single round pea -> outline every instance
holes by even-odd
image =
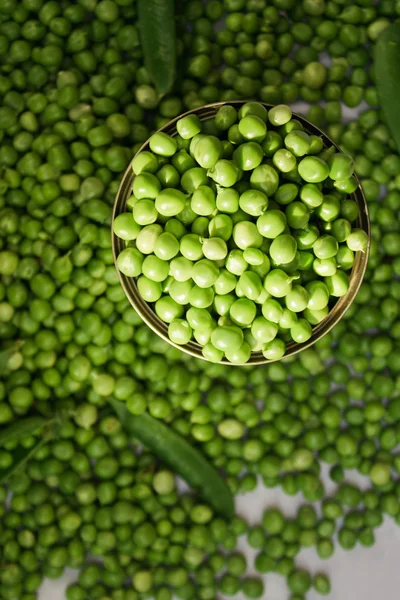
[[[208,238],[203,240],[203,253],[206,258],[214,261],[224,260],[228,253],[228,249],[226,243],[223,239],[216,237]]]
[[[317,185],[312,183],[308,183],[303,186],[300,191],[300,198],[308,208],[313,209],[321,205],[324,199],[324,197]]]
[[[304,228],[308,224],[311,214],[307,207],[303,203],[299,201],[295,201],[290,203],[287,207],[285,212],[288,224],[290,228],[296,229],[300,229]]]
[[[238,126],[239,132],[245,139],[260,142],[263,140],[266,134],[267,130],[265,122],[256,115],[247,114],[247,115],[240,119]]]
[[[171,189],[167,188],[160,191],[157,196],[155,200],[155,207],[159,214],[168,217],[172,217],[179,214],[185,207],[186,199],[185,195],[179,190],[175,189]]]
[[[316,258],[313,263],[313,269],[315,273],[322,277],[332,276],[336,273],[337,269],[337,264],[335,258],[331,258],[323,259]]]
[[[245,261],[249,264],[253,266],[258,266],[263,265],[266,258],[265,254],[260,249],[248,247],[243,252],[243,257]]]
[[[138,277],[142,272],[142,266],[144,258],[140,251],[135,248],[129,247],[121,251],[117,258],[116,264],[118,269],[125,275],[129,277]]]
[[[265,344],[273,340],[276,336],[278,332],[278,326],[274,323],[270,322],[265,318],[260,316],[255,319],[252,323],[251,328],[251,332],[254,338],[261,343]]]
[[[240,289],[241,293],[248,298],[255,301],[257,300],[263,289],[262,282],[260,277],[257,273],[250,271],[246,271],[240,276],[236,290]]]
[[[146,172],[154,174],[156,173],[159,167],[159,162],[156,156],[152,153],[148,151],[142,151],[136,155],[132,161],[131,165],[133,172],[137,175],[143,172]]]
[[[289,106],[283,105],[276,105],[269,110],[268,115],[268,119],[270,123],[274,126],[280,126],[284,125],[290,121],[292,117],[292,112]]]
[[[237,166],[244,171],[249,171],[254,169],[259,166],[262,162],[264,155],[262,147],[258,143],[254,142],[249,142],[240,145],[233,153],[233,159]]]
[[[368,236],[366,232],[362,229],[354,228],[346,240],[346,245],[347,243],[348,248],[354,252],[365,252],[368,246]]]
[[[252,216],[257,217],[263,214],[267,210],[268,206],[268,198],[262,191],[249,189],[240,195],[239,204],[240,208],[246,213]]]
[[[187,259],[191,261],[197,261],[203,257],[203,250],[200,236],[193,234],[187,234],[181,238],[180,243],[180,251],[183,256]]]
[[[214,291],[212,287],[206,288],[201,288],[195,284],[191,289],[189,299],[190,303],[193,307],[202,308],[207,308],[212,305],[214,297]]]
[[[138,290],[142,298],[147,302],[155,302],[161,297],[162,291],[161,284],[157,282],[154,282],[142,275],[137,281]]]
[[[155,199],[161,190],[161,186],[160,182],[156,176],[150,173],[143,172],[134,178],[133,187],[133,194],[138,200],[143,199]]]
[[[201,186],[207,186],[209,181],[208,179],[206,170],[200,167],[195,167],[185,171],[182,175],[180,183],[182,188],[187,192],[192,194],[193,192]]]
[[[318,183],[323,181],[327,179],[329,175],[329,167],[327,163],[322,159],[316,156],[307,156],[301,160],[298,166],[299,173],[303,180],[309,183]]]
[[[267,198],[273,196],[277,190],[279,186],[279,176],[277,171],[271,165],[265,164],[261,164],[252,171],[250,178],[250,182],[252,187],[261,191],[266,194]]]
[[[189,325],[188,322],[182,319],[176,319],[171,321],[168,327],[168,335],[171,341],[179,345],[184,345],[188,343],[191,339],[192,335],[192,330]]]
[[[298,187],[293,183],[285,183],[278,188],[274,195],[274,199],[278,204],[285,205],[289,205],[297,197],[298,193]]]
[[[161,259],[154,255],[147,255],[142,264],[142,272],[144,276],[153,281],[157,282],[161,282],[165,280],[168,276],[169,272],[169,263]]]
[[[237,212],[239,208],[239,194],[237,190],[229,188],[221,189],[217,190],[216,203],[216,207],[220,212],[225,213],[232,214]]]
[[[208,288],[214,285],[218,279],[219,273],[219,269],[212,260],[203,259],[196,262],[193,266],[191,276],[196,285],[201,288]]]
[[[215,292],[218,294],[228,294],[234,290],[236,286],[237,282],[236,276],[232,273],[225,269],[221,269],[217,280],[214,285]]]
[[[294,130],[287,135],[284,140],[285,147],[293,153],[297,157],[301,157],[308,154],[310,149],[311,143],[310,136],[303,131],[298,130]]]
[[[179,242],[173,234],[168,232],[163,232],[157,239],[154,246],[154,254],[160,259],[164,261],[169,261],[177,255],[179,251],[180,247]]]
[[[232,162],[224,159],[219,159],[216,163],[213,168],[208,171],[208,176],[212,178],[214,182],[223,187],[232,187],[237,181],[239,177],[240,171],[238,167]]]
[[[153,253],[156,241],[159,236],[163,231],[162,227],[158,224],[154,224],[147,226],[143,227],[139,233],[136,239],[136,246],[139,251],[143,254],[149,254]]]
[[[154,201],[149,199],[141,199],[134,205],[133,210],[133,218],[136,223],[141,226],[144,226],[152,224],[158,219],[158,213]]]
[[[282,234],[277,237],[273,240],[269,249],[269,253],[272,260],[274,260],[277,265],[286,264],[290,263],[295,257],[297,249],[297,244],[295,238],[288,234]]]
[[[264,284],[265,288],[269,294],[274,297],[279,298],[285,297],[292,288],[292,278],[288,274],[283,271],[279,269],[272,269],[266,276]]]
[[[177,141],[173,138],[166,134],[162,132],[157,132],[149,139],[149,144],[151,151],[158,155],[166,157],[170,157],[174,155],[177,150]]]
[[[329,173],[329,177],[334,180],[345,180],[351,177],[354,171],[354,162],[353,158],[349,155],[341,153],[336,153],[331,156],[329,160],[329,165],[330,169]]]
[[[312,329],[310,323],[305,319],[299,319],[290,329],[290,334],[293,340],[297,343],[304,343],[310,339],[312,335]]]
[[[338,297],[344,296],[347,292],[349,288],[349,280],[348,276],[345,272],[341,270],[337,270],[336,273],[331,276],[326,277],[325,281],[331,296]]]
[[[233,364],[242,365],[240,364],[245,364],[249,361],[251,354],[251,348],[249,344],[244,340],[239,349],[230,348],[225,351],[225,355],[229,362]]]
[[[228,349],[232,349],[231,350],[240,348],[244,340],[242,331],[239,327],[231,325],[233,326],[219,326],[214,329],[211,335],[211,342],[215,348],[224,352]]]
[[[198,116],[193,114],[191,115],[187,115],[177,121],[176,127],[179,134],[183,139],[190,139],[201,132],[201,122]]]
[[[303,287],[299,285],[294,285],[285,297],[285,304],[288,309],[296,313],[301,312],[307,308],[309,297],[307,290]]]
[[[286,149],[282,148],[275,153],[272,158],[273,163],[278,170],[283,173],[288,173],[296,167],[297,163],[296,158],[291,151]]]
[[[286,345],[284,341],[280,338],[276,338],[271,341],[267,343],[263,346],[263,355],[266,359],[271,360],[277,360],[281,358],[285,355],[286,349]]]
[[[257,228],[255,224],[249,221],[243,221],[236,224],[233,229],[233,239],[238,248],[242,250],[251,247],[259,248],[262,245],[263,239]]]
[[[321,235],[315,242],[313,246],[313,251],[316,257],[320,259],[325,259],[333,257],[337,254],[339,247],[338,243],[335,237],[328,235]]]
[[[217,137],[204,135],[198,141],[191,152],[197,163],[204,169],[211,169],[215,166],[217,162],[222,156],[222,143]]]
[[[116,235],[120,238],[126,241],[131,241],[136,239],[141,229],[141,228],[135,221],[131,213],[122,213],[116,217],[113,223],[113,230]]]
[[[198,215],[207,216],[211,215],[214,211],[216,207],[215,193],[211,187],[205,186],[199,186],[194,192],[192,196],[191,203],[191,207],[194,212]]]
[[[163,296],[155,302],[154,308],[158,317],[163,321],[170,324],[173,320],[178,319],[182,316],[184,308],[176,302],[169,296]]]
[[[278,237],[286,228],[287,222],[285,214],[281,211],[277,210],[269,210],[264,214],[260,216],[257,220],[257,228],[260,234],[264,237],[270,239],[274,239]]]
[[[234,301],[230,307],[229,314],[233,322],[243,327],[249,326],[253,321],[256,315],[256,306],[253,301],[247,298],[241,298]]]
[[[305,287],[308,293],[309,297],[307,308],[311,310],[322,310],[328,305],[330,294],[327,284],[321,281],[312,281],[307,283]]]

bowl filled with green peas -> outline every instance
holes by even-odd
[[[338,322],[354,300],[363,278],[368,260],[370,229],[367,206],[350,156],[345,154],[321,131],[285,105],[272,106],[255,102],[234,101],[203,106],[174,119],[153,135],[140,149],[124,174],[114,205],[112,242],[116,267],[124,290],[131,303],[148,326],[166,341],[193,356],[214,362],[240,365],[272,362],[294,354],[316,342]]]

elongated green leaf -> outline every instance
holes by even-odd
[[[50,420],[39,416],[32,416],[16,421],[5,428],[0,430],[0,447],[4,447],[7,443],[15,441],[21,441],[22,439],[39,432],[50,422]]]
[[[137,7],[138,7],[139,27],[141,38],[141,44],[144,56],[144,60],[146,68],[155,87],[160,97],[171,91],[174,82],[176,73],[176,38],[175,15],[175,4],[174,0],[138,0]]]
[[[23,467],[26,463],[41,446],[46,443],[50,436],[43,436],[34,446],[30,448],[26,448],[19,446],[12,452],[13,458],[13,462],[10,467],[4,469],[0,469],[0,485],[6,481],[19,469]]]
[[[234,503],[232,495],[227,485],[214,468],[197,449],[193,448],[189,443],[163,423],[147,414],[135,416],[130,413],[122,402],[111,399],[111,403],[121,421],[122,426],[167,464],[192,487],[199,490],[202,495],[214,508],[218,512],[229,518],[234,514]]]
[[[395,142],[398,151],[400,154],[400,113],[399,109],[400,87],[400,23],[398,22],[391,25],[381,33],[377,41],[374,52],[376,85],[380,102],[385,118],[388,127]]]

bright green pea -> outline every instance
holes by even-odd
[[[262,191],[249,189],[240,195],[239,204],[240,208],[246,213],[252,216],[257,217],[263,214],[267,210],[268,206],[268,198]]]
[[[262,313],[265,318],[270,322],[278,324],[283,314],[283,308],[276,299],[275,301],[272,297],[265,300],[262,306]]]
[[[307,307],[311,310],[322,310],[328,305],[330,294],[329,290],[325,282],[319,281],[310,281],[305,287],[309,295],[309,298]]]
[[[138,290],[142,298],[147,302],[155,302],[161,297],[162,291],[161,284],[157,282],[153,282],[144,276],[140,276],[138,280],[137,279],[137,284]]]
[[[200,120],[197,115],[187,115],[177,121],[176,126],[178,132],[180,136],[184,139],[190,139],[201,132],[202,125]]]
[[[238,365],[242,365],[246,364],[249,360],[251,355],[251,348],[249,344],[244,340],[242,344],[239,349],[230,348],[225,351],[225,356],[230,363]]]
[[[125,275],[129,277],[138,277],[142,272],[142,266],[144,258],[140,251],[135,248],[128,247],[121,251],[117,258],[116,264],[118,269]]]
[[[256,307],[253,301],[247,298],[241,298],[234,301],[230,307],[229,314],[234,323],[238,324],[242,327],[248,327],[253,321],[256,315]]]
[[[195,284],[191,290],[189,299],[190,303],[193,307],[202,308],[207,308],[211,306],[214,298],[214,291],[212,287],[206,288],[201,288]]]
[[[273,196],[277,190],[279,186],[279,176],[277,171],[271,166],[267,164],[262,164],[254,169],[250,177],[250,182],[253,188],[257,189],[265,193],[267,197]]]
[[[264,345],[263,350],[263,354],[266,359],[271,360],[277,360],[283,357],[286,351],[286,345],[284,341],[278,338],[276,338]]]
[[[349,236],[347,237],[346,242],[348,248],[354,252],[365,252],[368,246],[368,236],[366,232],[362,229],[354,228]]]
[[[242,331],[239,327],[231,325],[233,326],[219,326],[214,329],[211,335],[211,342],[216,349],[220,350],[225,352],[228,349],[232,349],[231,350],[240,348],[244,340]]]
[[[296,157],[301,157],[308,154],[310,149],[311,143],[310,136],[306,133],[302,131],[298,130],[294,130],[288,134],[285,138],[284,143],[287,149],[291,151]]]
[[[317,325],[324,320],[327,316],[329,312],[329,309],[327,305],[324,309],[318,310],[313,310],[308,308],[303,312],[303,316],[308,320],[311,325]]]
[[[323,259],[316,258],[313,263],[313,269],[316,273],[322,277],[332,276],[336,273],[337,269],[337,265],[336,261],[334,257],[331,258]]]
[[[183,189],[187,192],[192,194],[193,192],[201,186],[207,186],[209,181],[208,179],[206,170],[200,167],[197,167],[186,170],[183,174],[181,178],[181,185]]]
[[[272,125],[276,126],[280,126],[284,125],[290,121],[292,117],[292,112],[289,106],[283,105],[277,105],[270,109],[268,115],[268,119]]]
[[[233,153],[233,159],[237,166],[244,171],[250,171],[254,169],[259,166],[262,162],[264,155],[262,147],[258,143],[254,142],[249,142],[240,145]]]
[[[167,296],[163,296],[155,302],[154,308],[158,317],[163,321],[167,323],[171,323],[175,319],[179,319],[182,315],[184,310],[183,306],[174,301],[171,297]],[[138,282],[141,280],[139,278]]]
[[[272,159],[274,165],[280,172],[284,173],[288,173],[296,167],[297,163],[296,158],[290,150],[284,149],[283,148],[278,150],[273,156]]]
[[[265,288],[273,297],[280,298],[286,296],[292,287],[292,282],[293,278],[283,271],[279,269],[272,269],[266,276],[264,284]]]
[[[211,215],[214,211],[216,207],[215,198],[215,193],[211,187],[205,186],[199,186],[194,192],[192,196],[191,203],[191,207],[194,212],[198,215],[207,216]]]
[[[173,234],[168,232],[163,232],[157,239],[154,246],[154,254],[160,259],[164,261],[169,261],[177,255],[179,251],[180,247],[179,242]]]
[[[213,363],[217,363],[221,362],[224,356],[224,352],[215,348],[211,342],[208,342],[202,349],[202,354],[205,359]]]
[[[134,178],[133,187],[133,194],[138,200],[143,199],[155,199],[161,190],[161,186],[160,182],[156,176],[150,173],[145,173],[145,172],[138,175]]]
[[[217,162],[222,156],[222,143],[217,137],[204,135],[198,141],[191,151],[192,155],[200,166],[205,169],[211,169],[215,166]]]
[[[242,136],[246,139],[251,141],[260,142],[263,140],[266,134],[267,130],[265,122],[256,115],[247,114],[247,115],[240,119],[238,126],[239,131]]]
[[[131,164],[133,172],[137,175],[143,172],[146,172],[154,174],[156,173],[159,167],[159,162],[157,158],[153,153],[146,151],[142,151],[134,157]]]
[[[300,199],[311,209],[315,208],[321,205],[324,199],[324,197],[317,185],[312,183],[308,183],[303,186],[300,191]]]
[[[338,243],[335,237],[328,235],[321,235],[315,242],[313,246],[313,251],[316,257],[320,259],[325,259],[333,257],[337,254],[339,247]]]
[[[135,223],[140,226],[144,226],[153,224],[158,218],[158,213],[154,201],[149,199],[142,199],[137,201],[133,208],[132,212]]]
[[[273,239],[277,237],[282,234],[286,227],[287,223],[286,217],[284,213],[278,210],[269,210],[264,214],[260,216],[257,220],[257,228],[260,234],[264,237],[269,239]]]
[[[347,292],[349,288],[349,280],[348,276],[345,272],[341,270],[337,270],[336,273],[331,276],[326,277],[325,281],[331,295],[331,296],[338,297],[344,296]]]
[[[283,264],[287,264],[294,260],[296,254],[297,248],[297,244],[295,238],[288,234],[282,234],[275,238],[271,244],[269,251],[270,256],[272,260],[274,260],[277,265]]]
[[[228,253],[228,249],[226,244],[224,240],[220,238],[216,237],[212,237],[203,240],[203,253],[206,258],[215,261],[222,260],[226,257]]]
[[[243,253],[243,257],[245,261],[249,264],[253,266],[258,266],[263,265],[263,264],[265,260],[265,256],[263,252],[259,249],[249,247],[251,248],[246,248]]]
[[[174,155],[177,150],[177,141],[173,138],[162,132],[157,132],[150,138],[149,143],[150,148],[155,154],[166,157],[170,157]]]
[[[252,247],[259,248],[262,244],[263,239],[257,228],[255,224],[249,221],[243,221],[236,224],[233,229],[233,239],[238,248],[243,250],[247,248]]]
[[[232,273],[225,269],[221,269],[217,280],[214,285],[215,293],[223,295],[228,294],[234,290],[236,286],[237,282],[236,276]]]
[[[247,102],[240,108],[238,113],[239,119],[243,118],[247,115],[252,115],[256,116],[262,120],[262,121],[267,122],[268,116],[268,112],[266,108],[261,104],[257,102]]]
[[[169,263],[161,259],[154,255],[147,255],[142,264],[142,272],[144,276],[153,281],[157,282],[161,282],[165,280],[168,276],[169,272]]]
[[[172,217],[179,214],[185,207],[186,199],[185,195],[179,190],[175,189],[171,189],[167,188],[159,192],[155,200],[155,207],[159,214],[168,217]]]
[[[221,159],[216,162],[213,168],[208,171],[208,176],[212,178],[214,182],[223,187],[231,187],[237,182],[240,173],[239,169],[232,161]]]
[[[233,224],[232,220],[228,215],[222,214],[217,214],[209,223],[208,228],[208,232],[211,237],[218,237],[227,242],[229,241],[232,235],[233,228]]]
[[[216,203],[216,207],[220,212],[225,213],[236,213],[239,208],[239,194],[236,189],[226,188],[224,189],[219,189],[217,192]]]
[[[171,321],[168,328],[168,335],[171,341],[179,345],[184,345],[188,343],[191,339],[192,335],[192,331],[187,321],[180,319],[176,319]]]
[[[265,317],[260,316],[255,319],[252,323],[251,328],[251,332],[253,336],[256,340],[262,344],[266,344],[271,341],[275,338],[278,332],[278,326],[264,318]]]
[[[262,282],[260,277],[257,273],[250,271],[245,271],[240,277],[237,285],[238,285],[244,295],[251,300],[257,300],[263,289]]]
[[[309,295],[306,289],[299,285],[294,285],[285,297],[285,304],[288,309],[296,313],[301,312],[307,308],[309,299]]]
[[[122,213],[115,218],[113,224],[113,230],[116,235],[120,238],[126,241],[131,241],[136,239],[141,229],[141,228],[135,221],[131,213]]]
[[[163,231],[162,227],[157,224],[152,224],[141,229],[135,241],[137,249],[143,254],[149,254],[153,253],[156,241],[159,236]]]
[[[341,153],[336,153],[330,157],[329,162],[330,170],[329,177],[334,180],[345,180],[349,179],[352,175],[354,171],[354,162],[353,158],[349,155]]]
[[[203,257],[203,252],[201,240],[199,235],[194,234],[187,234],[181,238],[180,243],[180,251],[183,256],[187,259],[191,261],[197,261]]]
[[[306,227],[310,219],[311,214],[307,207],[303,203],[299,201],[295,201],[290,203],[287,207],[285,212],[288,224],[290,228],[297,229],[301,229]]]
[[[278,188],[274,195],[274,200],[279,204],[284,205],[288,205],[297,197],[298,193],[298,187],[293,183],[285,183]]]
[[[219,270],[213,261],[206,259],[202,259],[194,264],[192,270],[192,278],[196,285],[201,288],[208,288],[213,286],[216,282],[218,278],[219,274]]]
[[[318,183],[326,180],[329,175],[329,167],[327,163],[323,160],[316,156],[307,156],[300,161],[298,168],[299,173],[303,180],[309,183]]]

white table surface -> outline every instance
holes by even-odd
[[[311,591],[307,596],[307,600],[315,600],[325,598],[329,600],[400,600],[400,528],[390,518],[386,518],[382,526],[375,531],[376,543],[372,548],[365,548],[359,545],[351,551],[343,551],[337,543],[334,555],[328,560],[320,560],[314,549],[305,549],[298,555],[296,562],[298,566],[306,568],[312,573],[325,572],[331,577],[332,591],[328,596],[321,596]],[[264,509],[270,506],[279,506],[287,516],[294,516],[299,505],[306,503],[300,494],[294,497],[287,496],[279,489],[267,489],[260,485],[253,493],[236,497],[237,513],[243,516],[253,525],[259,524]],[[65,587],[75,580],[77,571],[68,570],[61,579],[54,581],[46,581],[39,592],[39,600],[65,600]],[[284,578],[274,574],[268,574],[264,577],[265,587],[264,600],[288,600],[290,595]],[[249,563],[248,574],[254,574],[253,561],[256,552],[247,546],[243,535],[238,548],[246,554]],[[343,108],[343,120],[354,120],[367,105],[363,103],[358,109]],[[368,488],[368,480],[350,472],[347,481],[355,481],[363,487]],[[305,114],[307,107],[303,102],[293,106],[293,110]],[[335,487],[325,472],[326,491],[333,492]],[[245,600],[243,595],[238,594],[234,600]]]
[[[371,548],[365,548],[359,545],[351,551],[344,551],[336,543],[334,555],[328,560],[320,560],[314,549],[305,549],[297,557],[296,564],[307,569],[313,574],[324,572],[331,576],[332,590],[328,596],[321,596],[311,591],[307,596],[307,600],[315,600],[325,598],[329,600],[400,600],[400,528],[390,518],[386,518],[383,525],[376,531],[376,544]],[[294,497],[287,496],[279,489],[267,489],[261,485],[253,492],[236,498],[237,513],[246,518],[251,525],[257,525],[265,508],[278,505],[288,517],[294,516],[300,504],[307,503],[300,494]],[[77,571],[68,570],[61,579],[54,581],[46,581],[39,594],[39,600],[65,600],[65,587],[75,580]],[[284,577],[273,574],[268,574],[264,576],[265,590],[263,600],[288,600],[290,595]],[[238,549],[248,556],[248,574],[256,574],[253,565],[253,558],[257,552],[247,546],[245,536],[239,539]],[[369,487],[368,480],[351,472],[346,481],[353,481],[365,489]],[[334,492],[336,486],[328,478],[324,468],[324,478],[327,492]],[[245,600],[243,596],[238,594],[234,600]],[[220,594],[219,598],[229,599]]]

